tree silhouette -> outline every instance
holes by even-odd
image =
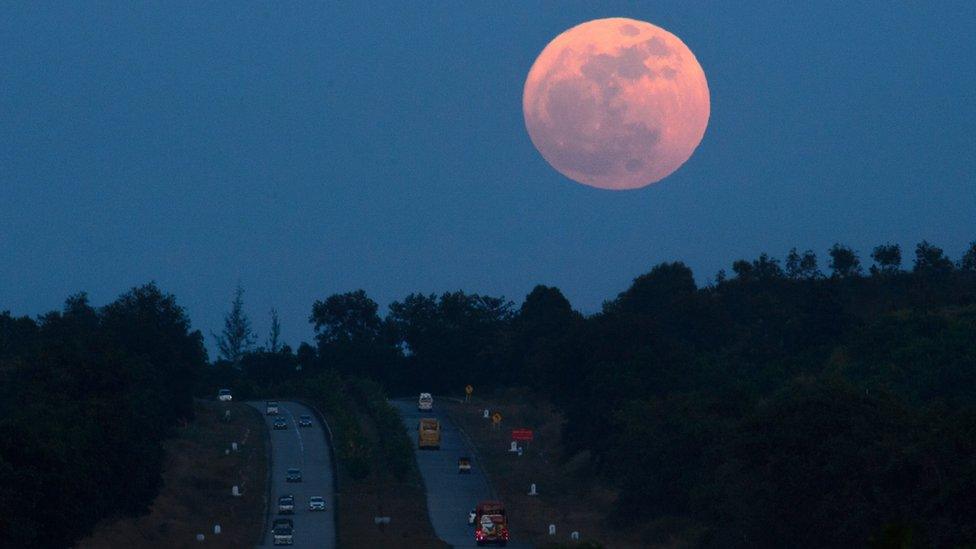
[[[871,274],[891,274],[897,272],[900,268],[902,260],[900,246],[897,244],[889,244],[876,246],[871,255],[872,259],[875,261],[876,265],[871,267]]]
[[[271,321],[270,331],[267,343],[267,350],[272,353],[277,353],[281,348],[280,336],[281,328],[278,312],[276,308],[274,308],[270,311]]]
[[[252,330],[250,321],[243,309],[243,288],[239,283],[235,290],[235,295],[230,312],[225,316],[224,327],[220,336],[213,335],[217,341],[220,358],[229,361],[237,367],[245,354],[253,348],[256,338]]]
[[[860,276],[861,272],[861,266],[860,261],[857,255],[851,248],[835,243],[828,252],[831,258],[829,265],[833,276],[837,278],[847,278]]]
[[[816,254],[811,250],[806,250],[802,255],[798,253],[795,247],[790,250],[787,257],[786,266],[786,273],[789,278],[796,279],[810,280],[822,277],[822,273],[818,269]]]
[[[953,263],[944,253],[942,249],[924,240],[916,246],[915,254],[914,271],[918,273],[931,274],[943,274],[949,272],[953,269]]]
[[[960,262],[960,270],[972,272],[976,271],[976,241],[972,241],[970,245],[969,249],[965,252]]]

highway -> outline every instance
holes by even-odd
[[[399,410],[406,430],[413,445],[418,465],[426,486],[428,508],[433,528],[437,537],[456,548],[476,547],[473,527],[467,524],[468,514],[480,500],[493,499],[493,492],[476,456],[456,426],[438,408],[436,398],[433,411],[420,412],[417,408],[417,398],[391,400],[392,404]],[[417,426],[421,417],[435,417],[441,422],[441,450],[417,450]],[[472,473],[458,475],[457,460],[462,455],[472,457]],[[530,547],[512,540],[508,547]]]
[[[273,416],[266,415],[266,401],[247,402],[257,409],[265,418],[271,441],[271,500],[263,547],[272,547],[271,520],[282,517],[294,520],[294,548],[324,548],[331,549],[336,547],[336,532],[333,513],[335,500],[334,496],[331,460],[324,428],[308,408],[295,402],[279,401],[279,413],[288,421],[288,430],[273,430]],[[277,504],[279,496],[291,494],[295,497],[295,513],[291,515],[277,515]],[[325,497],[326,511],[308,511],[308,498],[313,495]],[[302,471],[303,481],[296,483],[286,483],[285,479],[287,468],[298,468]],[[302,415],[311,415],[313,425],[309,427],[298,427],[298,418]]]

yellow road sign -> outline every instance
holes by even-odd
[[[492,422],[496,425],[500,423],[502,419],[502,416],[499,412],[495,412],[492,416]]]
[[[470,384],[465,387],[465,392],[467,395],[471,395],[473,392],[473,388]]]

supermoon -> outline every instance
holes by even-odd
[[[530,138],[543,157],[558,171],[577,182],[604,189],[620,190],[639,188],[659,181],[675,171],[688,160],[703,137],[710,114],[709,90],[703,70],[691,50],[675,35],[650,23],[626,18],[610,18],[590,21],[567,30],[551,41],[540,54],[528,73],[523,96],[524,118]]]

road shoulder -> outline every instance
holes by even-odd
[[[149,513],[141,517],[109,520],[98,525],[92,535],[78,543],[78,547],[84,549],[106,549],[118,547],[133,547],[166,549],[199,545],[194,539],[197,534],[205,534],[208,547],[250,547],[259,543],[263,534],[267,467],[263,420],[252,408],[240,403],[227,405],[211,401],[197,401],[196,418],[165,444],[166,458],[161,492],[153,502]],[[231,493],[233,485],[238,485],[243,495],[235,498]],[[238,442],[239,451],[225,454],[233,442]],[[221,421],[225,410],[231,411],[231,422]],[[221,534],[215,536],[212,531],[215,524],[221,525]]]

